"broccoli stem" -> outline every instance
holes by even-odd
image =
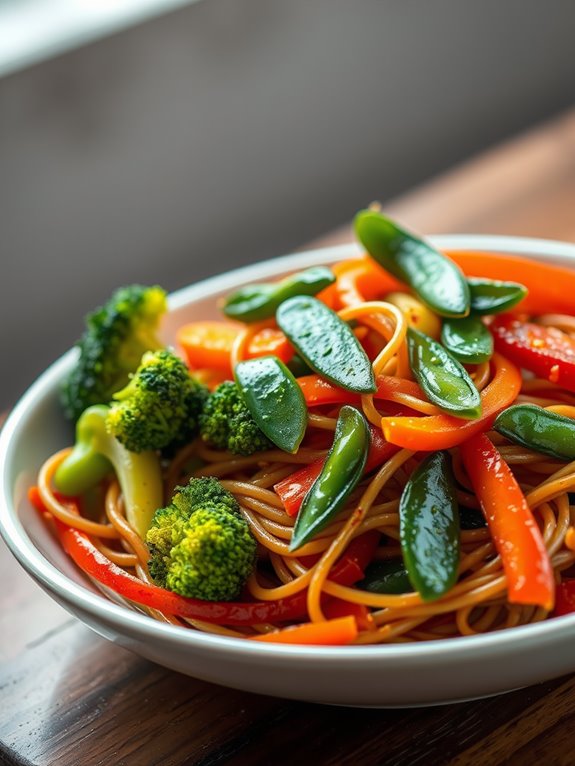
[[[119,482],[125,503],[127,520],[144,540],[155,511],[163,505],[163,485],[159,458],[153,450],[137,453],[130,452],[116,439],[106,432],[106,423],[109,407],[105,405],[95,405],[85,410],[78,421],[76,431],[76,443],[71,453],[59,466],[54,477],[55,488],[66,495],[80,495],[101,481],[113,467]]]

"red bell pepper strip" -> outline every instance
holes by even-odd
[[[502,314],[495,319],[490,328],[494,338],[494,343],[497,350],[519,366],[570,391],[575,391],[575,341],[570,336],[556,328],[543,326],[530,322],[522,321],[509,314]]]
[[[485,434],[478,434],[459,446],[462,460],[489,527],[496,549],[500,555],[507,582],[509,603],[538,605],[548,610],[553,609],[555,585],[552,566],[539,529],[522,491],[505,461]]]
[[[328,620],[349,616],[353,616],[360,630],[374,630],[376,626],[375,622],[367,606],[347,601],[337,598],[330,598],[322,607],[323,613]]]
[[[447,449],[456,446],[475,434],[489,429],[498,413],[514,401],[521,388],[521,376],[519,370],[506,358],[496,353],[491,360],[494,370],[493,378],[481,393],[482,414],[478,419],[464,421],[458,418],[444,414],[420,417],[382,417],[382,431],[388,441],[400,447],[418,451],[431,451]]]
[[[307,614],[305,590],[284,599],[266,602],[211,602],[184,597],[154,585],[143,582],[112,562],[96,548],[88,536],[79,530],[67,526],[54,518],[57,535],[65,551],[82,571],[128,600],[171,614],[212,623],[227,625],[250,625],[265,622],[279,622],[303,619]],[[373,556],[379,540],[379,534],[373,530],[353,539],[343,556],[335,565],[328,580],[349,587],[363,577],[365,568]],[[37,487],[33,487],[28,491],[30,502],[40,513],[44,514],[48,511],[43,504]],[[73,506],[73,499],[68,499],[69,506]]]
[[[565,580],[556,586],[555,597],[555,605],[553,613],[553,616],[561,616],[574,613],[575,611],[575,580]]]
[[[326,459],[320,458],[296,471],[274,485],[274,490],[281,500],[288,515],[296,517],[304,497],[318,476]],[[370,425],[371,442],[363,474],[367,474],[391,458],[399,449],[385,440],[380,430]]]
[[[317,375],[313,374],[297,378],[297,382],[301,387],[307,406],[315,406],[333,404],[345,404],[358,405],[360,401],[360,396],[337,386]]]

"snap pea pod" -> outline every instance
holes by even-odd
[[[289,299],[279,306],[276,316],[277,322],[298,353],[313,370],[331,382],[347,390],[360,393],[367,393],[376,391],[375,379],[370,361],[348,324],[341,320],[334,311],[314,297],[298,296]]]
[[[259,283],[243,287],[226,298],[222,311],[229,317],[250,323],[273,317],[280,304],[289,298],[299,295],[315,295],[335,281],[335,277],[330,268],[322,266],[317,266],[292,275],[276,283]]]
[[[413,473],[405,487],[400,500],[399,514],[400,518],[400,540],[404,562],[411,583],[425,601],[432,601],[444,595],[456,583],[459,563],[459,518],[456,492],[449,457],[446,452],[437,452],[429,455]]]
[[[238,362],[234,371],[235,380],[241,390],[244,401],[256,423],[266,436],[279,448],[290,453],[296,452],[305,434],[307,423],[307,406],[301,389],[294,377],[285,364],[275,357],[270,356]]]
[[[524,285],[518,283],[480,278],[468,278],[471,300],[471,313],[483,315],[489,315],[506,311],[516,305],[527,295],[528,291]]]
[[[546,410],[538,406],[529,404],[511,406],[499,414],[494,423],[493,428],[512,441],[535,451],[543,453],[564,461],[575,460],[575,421],[567,417]]]
[[[383,560],[370,563],[365,572],[364,579],[357,583],[355,587],[372,593],[389,594],[399,595],[413,591],[413,587],[410,581],[404,564],[402,560]]]
[[[465,419],[475,419],[481,415],[481,401],[480,394],[466,371],[459,362],[455,359],[438,343],[428,336],[408,327],[407,337],[410,366],[417,381],[430,400],[448,414]]]
[[[445,319],[442,326],[441,339],[443,346],[460,362],[466,364],[478,364],[490,359],[493,353],[493,337],[487,328],[478,316],[471,315],[467,317],[456,319]]]
[[[370,432],[364,416],[354,407],[346,405],[341,408],[337,422],[333,443],[319,475],[304,498],[294,527],[290,550],[296,550],[322,530],[341,509],[362,476],[370,444]]]
[[[467,281],[459,267],[428,243],[404,230],[391,220],[375,210],[363,210],[358,213],[355,219],[355,230],[360,241],[371,257],[392,274],[412,288],[422,302],[429,308],[442,316],[451,317],[459,317],[468,316],[470,309],[470,293]]]

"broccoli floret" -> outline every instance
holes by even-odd
[[[199,431],[199,417],[209,390],[191,377],[184,362],[168,349],[145,353],[136,372],[126,387],[114,394],[114,401],[111,405],[107,420],[107,429],[129,450],[137,453],[151,449],[159,450],[188,443]]]
[[[128,384],[129,375],[136,370],[144,352],[163,347],[156,336],[160,319],[167,309],[166,294],[162,288],[133,285],[118,289],[105,304],[86,317],[86,331],[77,344],[80,351],[79,359],[63,385],[61,398],[66,416],[75,421],[86,408],[92,405],[108,403],[114,394]]]
[[[104,405],[96,405],[84,410],[76,425],[76,443],[72,451],[59,466],[54,475],[54,484],[56,489],[66,495],[73,496],[81,495],[99,482],[108,474],[115,470],[123,495],[128,521],[144,539],[155,511],[163,505],[163,485],[160,462],[156,452],[149,451],[138,454],[129,451],[107,431],[106,423],[110,408]]]
[[[268,449],[273,445],[257,425],[245,404],[238,387],[233,381],[225,381],[212,392],[207,399],[200,417],[200,431],[202,439],[209,444],[219,449],[224,449],[239,455],[248,456],[256,452]]]
[[[156,583],[181,595],[211,601],[232,600],[237,597],[253,568],[255,561],[256,543],[234,497],[214,478],[203,477],[191,479],[187,487],[178,487],[170,505],[157,511],[146,537],[150,550],[149,572]]]

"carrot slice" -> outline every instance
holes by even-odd
[[[206,320],[189,323],[179,328],[177,335],[177,340],[184,352],[189,366],[194,369],[211,368],[225,373],[231,377],[231,353],[234,341],[243,328],[242,324],[221,320]],[[293,355],[293,348],[281,330],[274,328],[264,328],[257,333],[251,341],[248,348],[248,358],[252,358],[270,355],[275,355],[285,363],[289,362]]]
[[[353,616],[348,616],[316,623],[307,623],[254,637],[253,640],[272,643],[279,643],[313,645],[343,645],[348,644],[356,638],[358,634],[357,622]]]

